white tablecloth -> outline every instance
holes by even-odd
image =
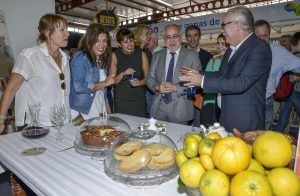
[[[74,145],[74,142],[77,131],[74,126],[70,124],[63,127],[64,138],[62,143],[55,141],[55,135],[56,131],[52,127],[48,136],[38,139],[31,139],[25,138],[19,133],[14,133],[0,136],[0,161],[10,170],[14,173],[32,189],[38,195],[49,195],[66,196],[70,195],[95,196],[97,195],[110,196],[122,195],[131,196],[147,195],[152,196],[163,196],[186,195],[183,189],[179,189],[177,182],[178,177],[161,185],[143,190],[130,187],[112,180],[104,172],[103,162],[94,160],[87,156],[77,153],[74,148],[61,152],[58,151]],[[191,127],[187,126],[170,123],[166,123],[167,127],[167,135],[172,139],[179,149],[183,147],[180,139],[185,133],[191,131]],[[127,121],[132,129],[136,129],[142,123],[146,123],[147,119],[120,114],[113,114]],[[36,156],[24,156],[21,154],[24,149],[32,148],[35,147],[46,147],[47,149],[43,154]]]

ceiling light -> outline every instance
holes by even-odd
[[[148,20],[151,20],[151,16],[148,16]]]
[[[139,19],[134,19],[133,23],[134,22],[135,24],[138,20]]]
[[[127,18],[127,16],[121,14],[118,14],[116,15],[124,18]]]
[[[132,20],[130,20],[129,19],[128,24],[131,24],[132,22]]]
[[[167,15],[166,11],[163,15],[165,18]]]
[[[72,23],[86,26],[89,26],[89,24],[77,22],[73,21],[75,22],[72,22]]]
[[[156,0],[156,1],[161,3],[167,6],[172,7],[172,5],[164,1],[160,0]]]
[[[126,25],[126,21],[123,21],[123,25]]]

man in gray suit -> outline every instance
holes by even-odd
[[[196,71],[193,71],[189,68],[183,69],[181,79],[186,83],[183,85],[190,85],[201,86],[205,93],[222,93],[221,104],[222,108],[220,118],[220,123],[224,126],[227,131],[232,131],[236,128],[243,132],[252,130],[265,129],[265,115],[266,107],[265,103],[266,87],[272,60],[272,55],[271,50],[268,44],[257,38],[253,32],[254,28],[254,20],[251,12],[247,7],[239,6],[229,10],[224,16],[222,26],[226,41],[230,43],[230,47],[225,53],[221,64],[219,73],[215,72],[211,73],[200,74]]]
[[[186,92],[187,87],[182,86],[179,79],[180,71],[182,66],[186,66],[197,70],[201,70],[201,64],[197,53],[187,48],[181,47],[181,35],[179,26],[174,24],[170,24],[164,27],[164,40],[167,48],[157,52],[153,56],[150,71],[146,79],[146,83],[149,89],[151,89],[154,93],[153,103],[150,112],[150,116],[159,120],[182,124],[187,124],[187,122],[193,119],[193,100],[188,99]]]

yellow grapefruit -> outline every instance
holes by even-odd
[[[249,164],[250,164],[251,158],[248,145],[242,140],[240,138],[234,137],[227,137],[217,142],[213,149],[211,157],[216,168],[227,174],[233,175],[248,168]]]
[[[183,163],[181,167],[180,168],[179,173],[181,181],[187,186],[193,188],[198,188],[199,186],[200,181],[201,177],[205,171],[200,162],[196,160],[190,159]]]
[[[265,175],[265,171],[263,166],[257,161],[255,159],[251,159],[250,165],[249,166],[247,170],[257,171],[258,172],[262,174],[263,175]]]
[[[292,157],[292,146],[290,142],[287,138],[286,136],[281,133],[272,131],[266,131],[266,132],[258,136],[258,138],[254,141],[253,148],[253,155],[256,160],[266,167],[271,168],[277,167],[281,167],[285,166],[291,161]]]
[[[214,195],[219,196],[228,196],[230,187],[229,177],[228,179],[227,175],[220,171],[215,169],[211,169],[213,170],[209,170],[204,173],[201,178],[199,187],[200,191],[203,195],[204,196],[210,196]]]
[[[281,196],[299,196],[300,194],[300,182],[298,176],[291,170],[287,168],[275,168],[270,171],[267,177],[273,189],[274,195]]]
[[[269,182],[265,176],[255,171],[247,170],[241,172],[234,176],[231,182],[230,191],[230,195],[233,196],[272,196],[273,194],[272,188]]]

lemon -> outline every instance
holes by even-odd
[[[215,167],[212,160],[210,156],[206,154],[202,155],[200,157],[200,162],[205,169],[207,170],[214,169]]]
[[[222,137],[219,133],[215,132],[213,132],[208,134],[204,137],[206,138],[216,140],[222,139]]]
[[[182,149],[178,151],[175,157],[176,162],[179,168],[187,159],[188,161],[188,159],[185,155],[183,151],[183,149]]]
[[[199,143],[197,138],[192,135],[189,135],[186,139],[185,137],[183,151],[186,157],[191,158],[197,157],[198,155],[198,143]]]

